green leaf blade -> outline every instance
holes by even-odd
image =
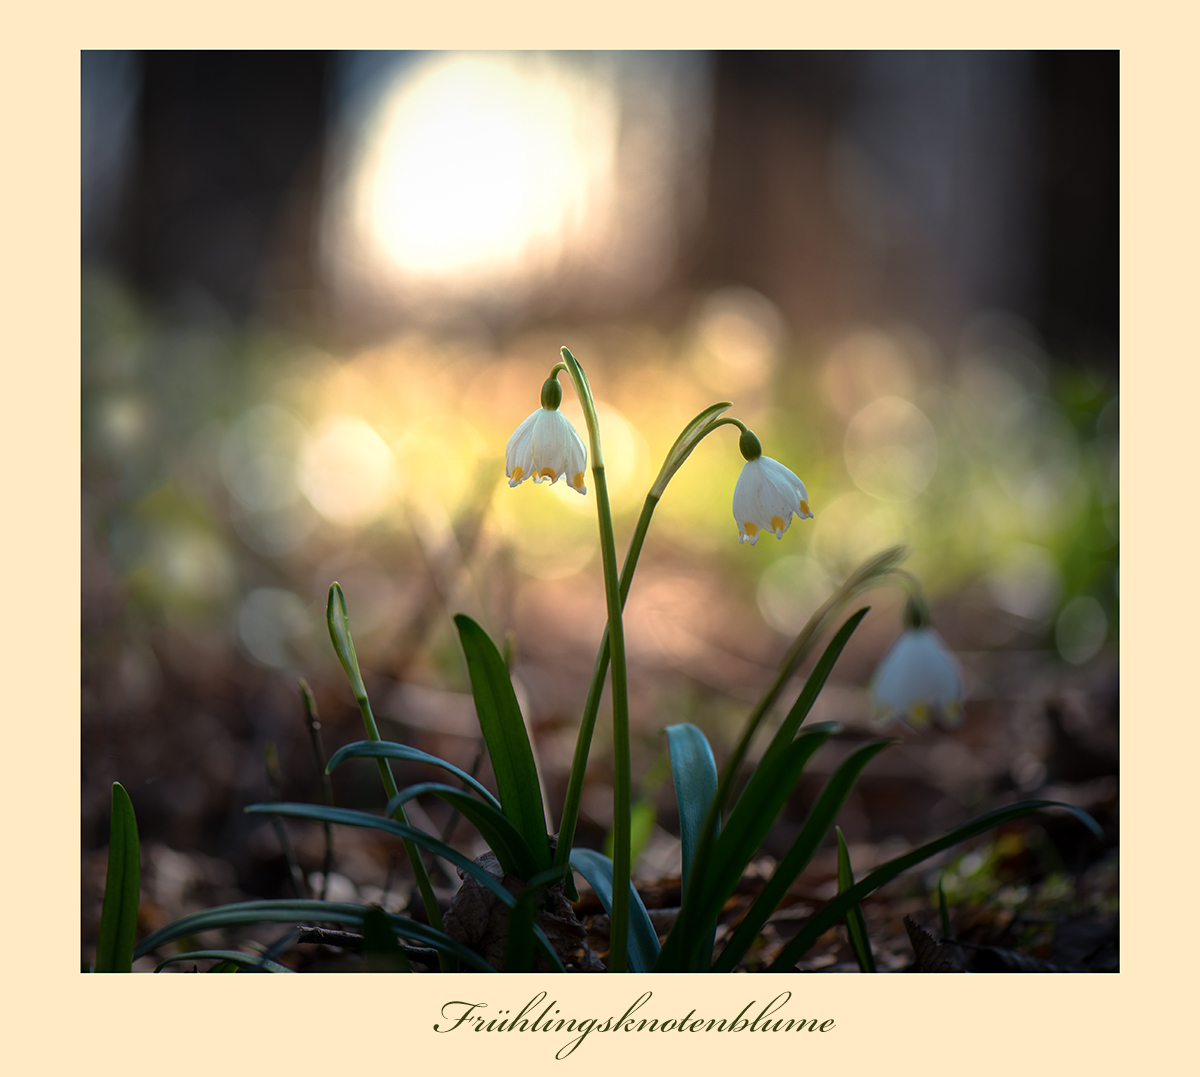
[[[362,923],[363,953],[369,971],[388,973],[412,973],[412,967],[393,930],[387,913],[380,908],[369,908],[364,914]]]
[[[765,766],[756,770],[715,844],[709,870],[712,880],[707,895],[707,911],[715,915],[734,890],[744,871],[774,824],[777,817],[791,796],[807,762],[831,735],[829,730],[814,730],[801,735]]]
[[[1067,810],[1097,835],[1102,836],[1103,832],[1088,813],[1072,805],[1053,801],[1033,800],[1024,801],[986,813],[928,843],[881,865],[848,890],[839,894],[814,914],[795,937],[784,948],[769,968],[770,972],[788,971],[826,929],[834,925],[848,908],[909,868],[944,850],[1005,823],[1048,808]]]
[[[699,844],[704,821],[717,792],[718,777],[715,761],[710,744],[701,730],[691,723],[681,723],[666,727],[671,767],[679,813],[682,850],[682,890],[686,892],[691,875],[694,857]]]
[[[631,880],[629,884],[630,900],[630,936],[627,954],[631,972],[646,972],[652,969],[658,956],[660,947],[657,936],[644,905]],[[570,852],[570,865],[582,875],[592,887],[611,918],[613,888],[613,865],[609,858],[593,850],[576,848]]]
[[[851,948],[862,973],[876,973],[876,969],[864,915],[860,904],[856,902],[847,909],[844,920]],[[847,847],[840,826],[836,831],[838,853],[838,893],[846,891],[853,887],[855,881]]]
[[[187,952],[170,956],[159,963],[155,969],[156,974],[169,964],[201,960],[216,960],[218,964],[209,969],[208,972],[229,971],[220,968],[221,965],[230,964],[265,972],[294,974],[294,970],[264,957],[263,955],[234,950],[208,949]]]
[[[811,810],[793,844],[777,865],[774,873],[731,936],[714,965],[715,971],[731,971],[745,955],[770,916],[819,848],[862,770],[872,758],[895,740],[883,739],[858,747],[837,767]]]
[[[549,868],[551,862],[544,805],[529,739],[507,668],[497,648],[479,625],[464,614],[457,614],[455,619],[466,658],[478,717],[491,760],[504,813],[512,821],[532,851],[539,869]]]
[[[483,800],[500,811],[501,804],[490,791],[470,774],[456,766],[436,756],[397,742],[365,740],[348,744],[337,750],[330,759],[326,769],[329,774],[348,759],[371,758],[382,758],[427,764],[441,769],[457,777],[477,793]]]
[[[139,843],[135,813],[127,793],[119,783],[114,782],[112,788],[112,815],[108,864],[95,966],[95,972],[131,972],[134,954],[140,886],[140,866]]]
[[[381,830],[412,842],[448,861],[472,877],[497,897],[510,909],[514,907],[516,899],[501,883],[482,867],[445,843],[414,827],[364,812],[320,805],[289,803],[268,803],[248,806],[244,811],[250,814],[274,814]],[[561,962],[541,928],[534,928],[538,947],[555,971],[562,971]],[[438,941],[429,943],[456,955],[461,956],[457,948],[443,947]],[[440,931],[436,934],[442,938],[450,939]]]
[[[776,732],[758,765],[760,769],[769,764],[790,744],[818,697],[850,637],[869,611],[869,607],[864,607],[848,618],[828,645],[807,679],[795,703]]]
[[[353,904],[294,899],[273,901],[252,901],[217,907],[183,917],[161,928],[143,941],[134,952],[136,958],[176,939],[214,929],[263,923],[297,923],[306,921],[345,924],[360,928],[368,907]],[[495,971],[483,958],[445,933],[413,920],[393,914],[386,914],[395,933],[453,954],[479,971]]]
[[[427,793],[438,797],[456,809],[477,829],[496,855],[505,871],[523,880],[527,880],[537,873],[538,868],[532,852],[520,833],[500,810],[478,800],[464,791],[451,786],[430,782],[407,787],[390,800],[384,813],[390,816],[397,805]]]
[[[524,972],[533,971],[534,954],[537,935],[535,924],[538,904],[547,886],[561,881],[568,872],[568,865],[558,865],[539,873],[527,880],[527,888],[518,897],[515,905],[509,914],[509,922],[506,940],[505,972]],[[566,971],[559,963],[555,971]]]

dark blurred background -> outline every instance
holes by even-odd
[[[307,676],[321,707],[326,751],[363,735],[322,626],[325,590],[340,579],[384,732],[470,768],[480,747],[449,615],[462,608],[516,644],[514,668],[556,821],[604,608],[591,500],[503,482],[503,447],[564,343],[585,363],[601,403],[620,544],[678,428],[705,404],[723,398],[807,484],[815,514],[776,542],[738,548],[728,506],[741,458],[716,435],[700,448],[665,497],[628,605],[636,781],[657,819],[637,870],[648,880],[677,872],[678,846],[661,727],[685,719],[704,727],[720,756],[805,617],[861,557],[903,540],[967,679],[967,723],[960,732],[912,734],[872,764],[841,818],[858,869],[989,806],[1029,794],[1071,800],[1102,818],[1107,841],[1090,843],[1054,820],[1025,825],[949,864],[948,887],[964,903],[1033,885],[1107,915],[1115,911],[1117,798],[1119,57],[1117,52],[476,54],[269,52],[82,53],[83,410],[82,811],[85,954],[95,937],[112,780],[129,789],[146,847],[146,924],[218,900],[293,893],[276,832],[240,809],[273,794],[264,752],[283,798],[316,800],[322,794],[295,684]],[[883,591],[836,671],[819,713],[847,728],[818,774],[868,734],[865,683],[899,628],[899,597]],[[411,882],[386,843],[339,831],[334,866],[338,896],[403,906]],[[599,847],[611,818],[607,733],[596,740],[579,839]],[[333,779],[339,804],[377,807],[373,770],[344,767]],[[289,828],[303,875],[322,869],[322,834]],[[794,831],[819,786],[801,785],[787,818]],[[762,851],[778,856],[789,839],[782,831]]]

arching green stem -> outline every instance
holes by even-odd
[[[729,402],[719,402],[702,411],[684,429],[668,453],[662,468],[643,505],[618,582],[618,597],[622,611],[653,513],[671,478],[703,438],[722,425],[733,425],[744,431],[746,427],[737,419],[718,417],[730,406]],[[611,653],[610,632],[606,629],[596,660],[579,730],[558,837],[555,862],[565,864],[570,854],[577,823],[588,757]],[[614,821],[614,837],[620,832]],[[554,369],[567,369],[564,363]]]
[[[563,362],[573,381],[588,427],[598,518],[608,620],[608,634],[611,650],[614,760],[614,893],[611,914],[611,941],[608,965],[611,972],[625,972],[627,958],[629,906],[629,881],[631,870],[630,825],[631,771],[627,681],[621,599],[616,561],[615,541],[595,402],[585,372],[565,346],[562,350]]]

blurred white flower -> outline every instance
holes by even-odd
[[[882,660],[873,678],[869,691],[872,719],[880,727],[898,718],[914,729],[924,728],[934,716],[943,726],[956,727],[962,723],[963,682],[958,663],[932,627],[912,627],[905,630]]]
[[[746,461],[738,478],[733,497],[733,513],[739,529],[739,542],[754,545],[760,531],[773,532],[779,539],[790,525],[793,513],[803,519],[813,518],[804,484],[792,471],[772,458],[759,455]]]
[[[515,486],[531,476],[537,484],[547,478],[551,484],[565,476],[568,485],[585,495],[584,472],[586,467],[587,455],[585,444],[570,422],[556,409],[539,407],[520,424],[509,439],[506,450],[506,472],[510,486]]]

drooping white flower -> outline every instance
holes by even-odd
[[[812,517],[804,484],[790,469],[771,458],[759,455],[746,461],[739,476],[733,495],[733,513],[739,529],[739,542],[755,545],[760,531],[773,532],[779,539],[789,527],[793,514],[805,520]]]
[[[520,424],[509,439],[506,450],[506,473],[511,487],[531,477],[537,483],[547,480],[552,484],[562,477],[581,494],[587,493],[584,479],[587,457],[585,444],[570,422],[555,408],[539,407]]]
[[[874,675],[869,691],[872,721],[881,727],[899,718],[914,729],[925,728],[934,717],[944,726],[955,727],[962,723],[963,682],[958,663],[932,626],[907,627],[882,660]]]

